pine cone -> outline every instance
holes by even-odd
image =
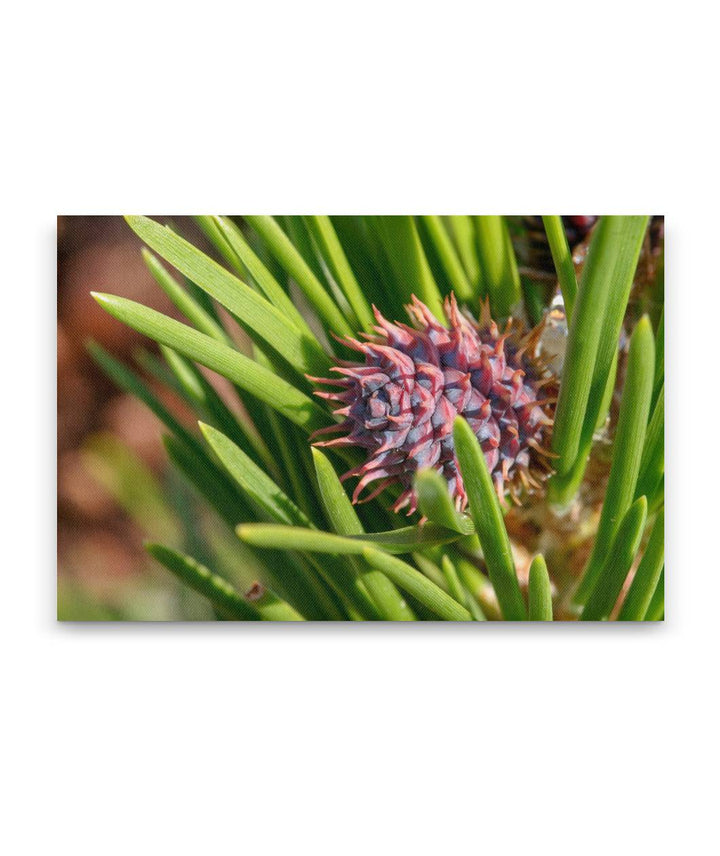
[[[382,481],[363,501],[371,500],[390,484],[398,483],[405,489],[393,507],[396,512],[407,506],[410,515],[418,505],[412,485],[413,475],[422,468],[433,467],[445,477],[458,509],[465,509],[467,498],[455,453],[452,430],[457,413],[465,417],[479,440],[501,501],[507,488],[514,501],[519,502],[519,493],[536,491],[551,470],[545,445],[558,383],[535,354],[542,325],[523,336],[521,325],[511,319],[501,335],[485,303],[480,322],[460,312],[453,294],[444,304],[451,325],[447,329],[414,295],[408,312],[416,326],[388,322],[376,308],[377,336],[366,336],[367,343],[350,338],[338,340],[365,356],[364,364],[343,362],[332,370],[343,376],[338,379],[310,378],[315,382],[342,387],[340,392],[315,392],[318,396],[342,404],[334,413],[345,421],[316,433],[348,432],[343,436],[315,445],[360,447],[369,450],[366,462],[344,474],[343,478],[360,477],[352,499],[357,503],[364,488],[374,481]]]

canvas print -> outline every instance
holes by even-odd
[[[656,621],[664,619],[664,228],[662,216],[513,215],[320,216],[213,216],[58,217],[58,618],[65,620],[378,621]]]

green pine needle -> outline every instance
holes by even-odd
[[[637,483],[635,496],[645,495],[649,497],[654,497],[664,473],[664,383],[660,388],[647,429],[644,446]]]
[[[647,220],[641,217],[603,217],[595,229],[585,263],[569,329],[563,374],[555,417],[552,442],[553,449],[559,456],[554,465],[559,476],[567,474],[578,457],[584,430],[591,435],[594,430],[614,356],[617,350],[619,333]]]
[[[133,301],[120,297],[92,292],[93,297],[109,314],[152,339],[171,348],[227,378],[261,401],[265,402],[299,426],[310,431],[328,424],[329,418],[321,408],[303,393],[271,372],[232,348],[158,312]]]
[[[327,327],[337,335],[345,336],[354,335],[355,332],[302,255],[278,224],[274,218],[269,216],[245,216],[246,220],[258,234],[272,255],[294,280]]]
[[[456,452],[469,501],[471,514],[482,549],[490,578],[505,620],[522,620],[526,618],[526,610],[518,582],[509,539],[504,523],[501,509],[483,453],[476,437],[466,420],[457,416],[453,432]]]
[[[645,618],[660,578],[664,562],[664,511],[661,511],[654,524],[652,533],[639,566],[626,596],[617,620],[628,621],[641,621]]]
[[[446,322],[442,296],[436,284],[422,245],[414,218],[406,216],[384,216],[376,218],[386,246],[397,287],[406,303],[413,293],[428,306],[431,311],[442,323]]]
[[[520,279],[514,251],[504,217],[483,215],[475,218],[479,259],[484,283],[489,297],[492,310],[495,318],[505,318],[512,314],[521,299]]]
[[[266,524],[244,524],[237,527],[237,533],[241,540],[252,546],[267,548],[325,553],[337,555],[361,555],[372,567],[383,572],[396,585],[410,594],[441,618],[448,620],[470,620],[470,614],[413,567],[374,546],[377,536],[347,537],[302,528]],[[400,550],[398,544],[392,545],[400,552],[410,552],[407,542]]]
[[[329,217],[325,216],[310,216],[305,218],[306,224],[328,264],[332,273],[343,292],[361,328],[366,331],[371,331],[375,322],[371,307],[362,290],[351,267]]]
[[[318,449],[313,447],[312,454],[322,502],[325,514],[335,534],[351,536],[364,534],[363,526],[328,458]],[[364,585],[382,617],[387,620],[412,620],[414,617],[411,609],[392,582],[381,572],[370,569],[355,556],[348,559]]]
[[[292,549],[341,555],[361,555],[365,547],[379,548],[391,553],[402,554],[425,548],[439,546],[454,541],[458,537],[456,533],[431,525],[406,527],[385,532],[364,534],[360,536],[341,536],[330,533],[303,528],[259,523],[257,524],[245,524],[238,528],[238,534],[242,540],[259,547],[276,547],[280,549]]]
[[[422,219],[449,281],[459,301],[471,304],[475,295],[473,288],[464,269],[459,255],[441,218],[437,216],[424,216]]]
[[[467,518],[458,513],[449,494],[447,482],[436,470],[429,468],[418,472],[413,483],[418,499],[418,505],[421,513],[431,521],[443,527],[465,535],[474,533],[474,526]]]
[[[170,274],[155,255],[144,247],[140,250],[144,260],[154,279],[178,309],[190,322],[199,331],[227,345],[231,345],[232,341],[226,332],[207,310],[181,285]]]
[[[529,573],[528,596],[529,605],[528,609],[530,621],[553,621],[553,613],[551,585],[546,564],[543,556],[538,555],[533,560],[530,566]]]
[[[258,609],[241,596],[229,582],[188,556],[157,543],[146,543],[145,547],[148,553],[187,585],[208,599],[222,616],[227,619],[245,621],[254,621],[261,620],[262,616]],[[296,620],[301,620],[299,615]]]
[[[654,340],[649,319],[645,316],[638,322],[631,338],[627,369],[613,451],[613,458],[604,502],[593,549],[575,598],[577,603],[583,603],[594,586],[613,537],[620,521],[633,500],[642,457],[648,419],[654,372]]]
[[[608,618],[618,598],[639,547],[647,515],[647,502],[644,495],[632,504],[623,518],[613,538],[581,616],[582,621],[595,621]]]
[[[571,319],[578,288],[574,264],[561,216],[543,216],[543,221],[558,279],[563,299],[565,311],[568,323]]]
[[[262,510],[272,520],[289,525],[308,526],[309,521],[305,514],[283,492],[269,476],[244,452],[224,434],[207,424],[200,423],[201,432],[222,465],[255,506]]]
[[[645,621],[659,621],[664,619],[665,608],[664,607],[664,569],[663,567],[655,590],[644,618]]]
[[[366,546],[362,554],[365,560],[373,567],[381,571],[397,586],[408,593],[440,619],[448,621],[472,621],[472,616],[468,610],[410,565],[394,556]]]
[[[146,217],[127,217],[127,221],[139,237],[161,256],[215,299],[237,318],[251,335],[272,348],[285,358],[290,364],[304,371],[315,373],[325,371],[329,366],[329,360],[316,339],[306,331],[302,330],[277,308],[243,282],[182,238],[167,228]]]

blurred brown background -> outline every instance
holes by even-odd
[[[148,342],[101,310],[89,294],[93,291],[121,294],[177,317],[175,309],[154,282],[140,256],[140,242],[120,216],[59,216],[57,256],[58,268],[57,339],[58,426],[57,443],[58,490],[58,616],[64,618],[185,618],[175,601],[177,594],[171,580],[153,568],[141,546],[148,528],[138,524],[137,516],[123,507],[123,486],[114,485],[104,470],[98,448],[121,456],[132,477],[152,487],[151,479],[167,478],[159,421],[140,402],[118,391],[93,363],[84,346],[93,338],[124,363],[131,363],[137,347],[151,348]],[[185,235],[205,247],[205,242],[190,218],[173,218]],[[167,405],[177,413],[177,400],[168,400]],[[120,442],[107,441],[110,434]],[[149,523],[156,523],[158,514]]]

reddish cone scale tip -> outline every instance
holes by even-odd
[[[314,393],[320,397],[341,404],[334,414],[345,420],[315,433],[312,437],[342,431],[344,436],[314,444],[331,447],[360,447],[369,450],[366,462],[344,474],[342,478],[359,477],[352,502],[369,501],[394,482],[405,488],[393,507],[396,512],[407,506],[410,515],[418,504],[411,482],[417,470],[432,467],[445,477],[458,510],[466,508],[467,498],[454,449],[453,424],[458,413],[468,421],[479,441],[501,502],[507,488],[513,500],[519,503],[518,493],[536,491],[551,470],[546,442],[558,383],[535,354],[543,325],[523,335],[522,325],[510,319],[502,335],[490,317],[489,304],[484,305],[480,321],[460,312],[453,294],[444,303],[450,325],[447,329],[415,295],[407,310],[415,326],[388,322],[374,306],[377,336],[364,335],[366,343],[350,338],[337,340],[365,356],[364,365],[341,360],[332,370],[342,376],[336,379],[309,378],[318,383],[340,387],[340,391]],[[379,480],[369,495],[360,500],[363,489]]]

